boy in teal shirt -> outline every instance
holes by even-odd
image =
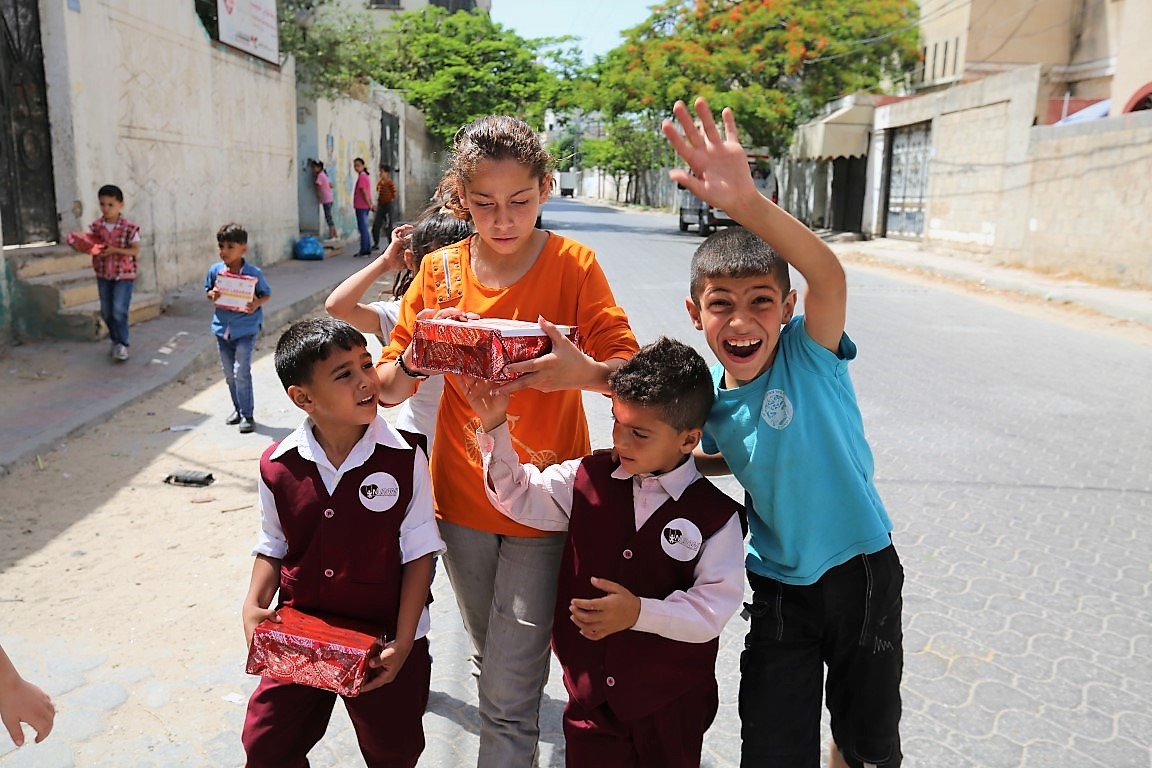
[[[700,198],[725,211],[745,227],[721,231],[708,238],[693,255],[688,312],[720,363],[714,370],[716,401],[705,428],[698,463],[706,473],[732,472],[746,489],[750,539],[746,565],[753,596],[750,627],[741,661],[742,766],[816,766],[819,762],[820,707],[825,676],[833,739],[830,766],[896,768],[902,761],[899,732],[903,652],[901,627],[903,571],[891,540],[891,523],[873,483],[873,463],[847,367],[857,350],[845,332],[847,288],[843,268],[824,242],[756,190],[731,110],[723,111],[723,138],[704,99],[697,99],[698,128],[682,101],[673,110],[683,134],[668,120],[663,133],[693,171],[673,170],[670,176]],[[793,317],[797,295],[790,285],[789,265],[797,269],[808,283],[804,315]]]

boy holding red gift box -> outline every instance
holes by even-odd
[[[567,531],[552,624],[552,646],[562,666],[569,699],[563,715],[567,765],[648,768],[695,768],[700,765],[703,736],[719,709],[715,667],[719,634],[741,604],[743,592],[743,540],[739,504],[702,477],[692,457],[714,399],[708,365],[692,347],[664,337],[644,347],[609,376],[613,421],[613,449],[542,468],[522,463],[513,448],[507,420],[508,396],[496,394],[489,382],[467,379],[468,400],[483,424],[478,433],[488,498],[504,515],[543,531]]]
[[[277,610],[268,608],[279,589],[277,606],[373,624],[387,640],[382,652],[370,659],[371,674],[356,697],[343,696],[367,766],[415,766],[424,747],[422,716],[428,700],[430,673],[427,600],[432,577],[432,557],[444,550],[433,513],[428,462],[415,437],[398,431],[377,415],[378,380],[363,334],[343,321],[322,317],[297,321],[280,337],[275,352],[275,367],[291,401],[308,415],[301,427],[265,452],[261,458],[259,491],[261,530],[249,591],[242,610],[247,641],[261,621],[279,622]],[[306,755],[325,733],[337,693],[263,676],[250,700],[242,737],[249,766],[307,766]]]

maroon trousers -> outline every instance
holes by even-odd
[[[616,717],[607,703],[590,710],[571,697],[564,711],[563,728],[565,736],[566,766],[570,768],[700,768],[703,735],[713,721],[718,709],[718,693],[715,679],[688,691],[685,695],[650,715],[635,721],[623,722]]]
[[[431,664],[427,638],[417,640],[394,682],[356,697],[342,697],[355,730],[360,748],[368,768],[414,768],[425,746],[422,718],[428,702]],[[242,735],[248,768],[308,768],[307,754],[323,736],[327,728],[337,694],[327,690],[277,681],[263,676],[250,699]]]

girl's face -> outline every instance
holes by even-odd
[[[512,159],[481,161],[469,182],[460,185],[459,194],[462,201],[469,209],[477,234],[488,248],[499,254],[514,254],[527,245],[534,231],[538,208],[546,199],[551,177],[539,180],[530,168]]]

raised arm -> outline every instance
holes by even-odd
[[[705,98],[698,98],[694,106],[699,119],[699,128],[693,121],[687,106],[678,100],[673,110],[679,130],[671,120],[664,120],[663,133],[691,170],[673,169],[668,175],[699,198],[725,211],[735,220],[768,243],[805,278],[808,288],[804,301],[805,324],[809,335],[819,344],[834,352],[838,350],[845,323],[847,287],[842,266],[830,248],[803,224],[763,196],[755,186],[744,149],[739,142],[736,121],[730,108],[722,111],[724,133],[722,137]]]
[[[368,334],[376,334],[380,332],[380,319],[376,312],[361,302],[365,294],[375,283],[378,279],[388,272],[403,268],[403,258],[405,238],[405,226],[411,231],[411,225],[403,225],[395,230],[391,243],[383,253],[363,268],[347,278],[334,289],[325,302],[325,309],[330,316],[346,321],[362,332]]]

